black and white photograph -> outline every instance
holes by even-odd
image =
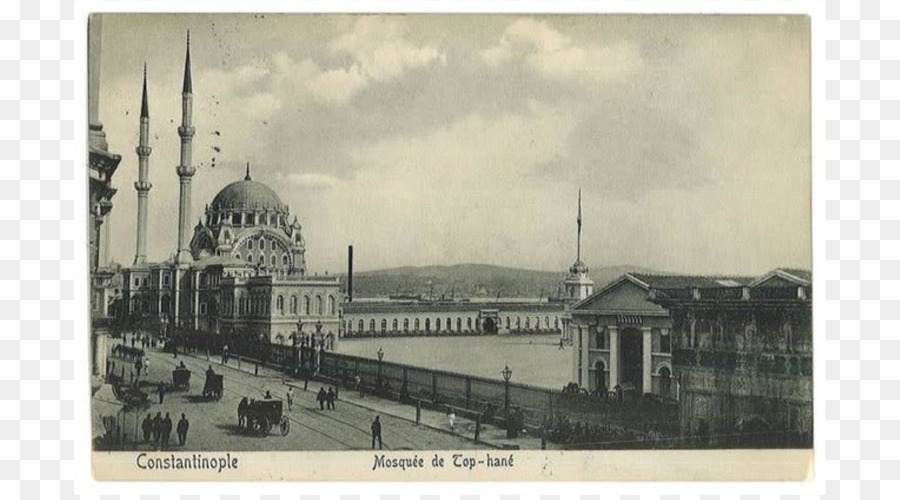
[[[90,315],[91,425],[95,477],[110,479],[192,479],[199,469],[234,467],[246,453],[283,468],[269,475],[248,463],[241,479],[405,479],[399,466],[425,456],[423,468],[461,469],[479,479],[591,480],[606,477],[583,457],[651,457],[770,452],[806,460],[792,469],[773,459],[768,473],[808,469],[813,445],[813,370],[810,73],[810,24],[807,15],[581,14],[103,14],[89,17],[87,46]],[[737,477],[781,478],[751,471],[761,460],[724,459]],[[302,461],[329,451],[327,462]]]

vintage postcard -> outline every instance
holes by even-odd
[[[800,480],[811,475],[813,434],[809,18],[799,15],[488,15],[132,14],[92,14],[88,26],[91,421],[93,475],[106,480]]]

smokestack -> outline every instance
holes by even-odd
[[[348,275],[347,294],[348,302],[352,302],[353,296],[353,246],[349,244],[348,249]]]

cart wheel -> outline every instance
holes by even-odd
[[[285,436],[289,433],[290,429],[290,423],[289,419],[285,416],[282,416],[281,420],[280,421],[280,426],[281,436]]]
[[[267,417],[259,417],[257,421],[258,425],[258,430],[261,437],[267,436],[272,427],[273,424],[268,421]]]

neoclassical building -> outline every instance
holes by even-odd
[[[300,222],[273,189],[252,179],[249,163],[244,177],[223,187],[207,206],[204,215],[193,228],[189,228],[191,183],[196,170],[191,164],[193,94],[190,63],[190,43],[188,37],[182,97],[182,124],[177,128],[181,141],[181,161],[176,170],[181,186],[177,229],[178,243],[173,258],[163,262],[147,263],[145,248],[150,185],[147,179],[151,149],[149,145],[149,109],[145,76],[138,148],[139,180],[134,184],[138,195],[138,216],[134,265],[124,270],[124,307],[127,318],[145,328],[196,330],[218,333],[244,333],[277,343],[288,343],[291,336],[303,328],[302,333],[338,336],[340,307],[342,296],[337,277],[309,273],[306,266],[305,243]]]
[[[679,399],[682,395],[677,366],[673,366],[673,353],[676,349],[676,341],[673,335],[672,312],[667,308],[672,302],[651,299],[654,290],[679,290],[689,294],[693,290],[704,290],[705,297],[712,298],[717,294],[740,294],[742,289],[757,290],[754,296],[761,296],[768,289],[783,281],[793,286],[809,286],[808,272],[778,269],[761,277],[745,276],[717,277],[627,273],[587,298],[573,305],[570,310],[573,341],[573,381],[591,392],[602,387],[612,391],[619,387],[633,391],[637,394],[652,393],[668,398]]]

